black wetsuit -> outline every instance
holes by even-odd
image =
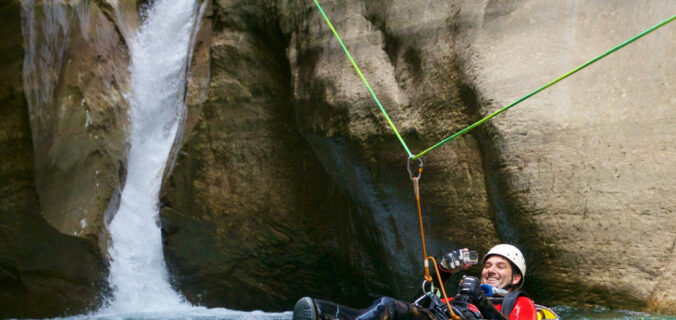
[[[371,306],[365,309],[356,309],[337,304],[329,301],[315,299],[313,300],[317,308],[319,320],[446,320],[450,318],[450,314],[447,309],[447,306],[439,300],[427,306],[420,306],[416,305],[389,297],[382,297],[374,301]],[[491,319],[506,320],[507,318],[494,307],[485,297],[475,304],[476,308],[469,308],[470,302],[468,298],[457,294],[450,304],[455,314],[460,316],[463,319]]]
[[[347,319],[359,320],[439,320],[430,310],[420,307],[415,306],[407,302],[388,297],[382,297],[374,301],[374,302],[369,308],[360,310],[344,306],[328,301],[314,299],[319,315],[319,319],[324,320],[349,320]]]
[[[439,298],[427,296],[421,303],[415,305],[408,302],[388,297],[382,297],[374,301],[372,305],[365,309],[355,309],[328,301],[313,299],[318,312],[319,320],[447,320],[450,316],[447,306]],[[501,313],[482,294],[482,299],[473,303],[468,296],[457,294],[451,303],[454,313],[460,315],[462,319],[506,319],[506,317]],[[441,267],[441,282],[445,283],[452,275]],[[434,284],[437,288],[441,285],[435,278]],[[474,304],[480,311],[475,308],[470,308],[468,304]],[[418,296],[423,296],[423,291],[419,290]]]

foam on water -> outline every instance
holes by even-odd
[[[123,313],[109,312],[111,313],[100,312],[96,314],[78,316],[66,318],[60,318],[60,320],[148,320],[171,320],[175,319],[208,320],[290,320],[292,317],[292,312],[274,313],[268,313],[260,311],[245,312],[243,311],[236,311],[223,308],[214,308],[210,309],[203,307],[193,307],[180,311],[146,312],[135,312]]]

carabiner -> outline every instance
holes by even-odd
[[[417,176],[414,176],[414,172],[411,167],[411,161],[415,155],[410,155],[408,159],[407,160],[407,168],[409,175],[412,180],[414,179],[418,179],[421,177],[423,165],[423,162],[421,158],[417,158],[418,164],[418,169],[416,170]]]

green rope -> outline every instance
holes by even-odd
[[[454,134],[413,157],[413,159],[417,159],[428,152],[442,145],[471,130],[477,126],[523,101],[540,92],[584,68],[603,58],[638,39],[655,30],[667,24],[676,19],[676,14],[649,29],[615,47],[603,54],[572,70],[565,74],[541,87],[533,92],[487,116],[471,125]]]
[[[494,112],[489,115],[439,142],[416,155],[412,154],[382,105],[374,92],[354,60],[327,16],[320,5],[318,0],[314,0],[317,7],[350,61],[375,101],[410,158],[415,159],[471,130],[501,113],[559,82],[560,81],[581,70],[625,46],[671,22],[676,19],[675,15],[652,27],[591,60],[583,64],[512,103]]]
[[[335,36],[341,46],[360,77],[366,86],[371,95],[384,115],[387,121],[402,145],[409,156],[409,157],[413,156],[408,147],[399,133],[385,110],[378,99],[376,95],[372,89],[364,76],[358,67],[354,60],[327,16],[320,5],[317,0],[314,1],[317,7]]]

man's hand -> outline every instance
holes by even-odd
[[[461,282],[459,292],[460,294],[464,294],[470,297],[474,303],[480,300],[483,295],[483,292],[480,286],[480,281],[478,278],[467,276]]]
[[[446,254],[441,260],[439,264],[443,269],[449,273],[455,273],[461,270],[465,270],[474,263],[470,263],[463,260],[464,252],[469,252],[469,249],[466,248],[458,250],[452,251]]]

